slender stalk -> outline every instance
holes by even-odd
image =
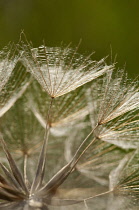
[[[99,125],[100,124],[96,124],[96,125],[93,129],[87,136],[83,141],[77,150],[73,157],[71,161],[71,162],[75,163],[73,165],[73,169],[74,167],[80,159],[85,152],[93,143],[96,139],[96,137],[91,141],[89,145],[87,145],[87,146],[79,156],[77,159],[78,154],[82,148],[85,144],[89,137],[92,135]]]
[[[108,194],[112,192],[113,192],[113,190],[109,190],[109,191],[104,192],[91,197],[84,199],[84,201],[86,201],[94,198]]]
[[[73,167],[77,164],[80,159],[90,146],[94,143],[97,138],[96,137],[89,143],[90,144],[86,146],[86,147],[76,160],[74,163]]]
[[[45,186],[40,189],[40,188],[38,189],[39,193],[39,195],[46,193],[48,194],[53,191],[54,188],[56,190],[67,178],[71,173],[75,167],[75,166],[79,160],[85,152],[97,138],[96,136],[83,151],[80,156],[79,154],[78,156],[78,154],[88,139],[94,132],[96,128],[97,128],[99,124],[98,123],[95,127],[88,135],[84,140],[77,150],[74,156],[70,162],[66,165],[55,175],[53,177]]]
[[[51,114],[51,110],[53,102],[53,98],[52,97],[50,103],[49,108],[47,114],[46,128],[44,136],[44,139],[41,152],[40,155],[37,168],[35,177],[32,184],[30,192],[30,195],[34,193],[33,192],[39,189],[40,189],[40,188],[42,184],[43,179],[45,170],[46,156],[47,147],[49,136],[50,128],[51,124],[50,120]]]
[[[28,185],[27,172],[27,157],[28,159],[27,154],[25,154],[24,157],[24,180],[27,187]]]
[[[50,103],[47,114],[46,121],[46,129],[45,130],[44,141],[47,136],[47,130],[49,130],[51,126],[51,110],[54,100],[54,98],[51,98]]]

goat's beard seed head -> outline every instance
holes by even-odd
[[[91,55],[87,57],[77,54],[78,46],[74,51],[69,47],[47,47],[43,45],[37,48],[33,48],[28,42],[24,43],[22,42],[12,50],[8,51],[4,49],[0,54],[0,87],[1,91],[0,106],[1,128],[1,141],[2,147],[1,154],[6,153],[1,159],[0,192],[0,209],[25,209],[37,209],[39,210],[53,208],[79,209],[83,208],[104,209],[126,209],[135,206],[139,206],[138,201],[139,182],[138,165],[138,127],[138,123],[139,95],[137,82],[130,82],[127,77],[127,74],[122,71],[114,71],[114,65],[107,65],[105,59],[98,61],[93,61],[90,59]]]

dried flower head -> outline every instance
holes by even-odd
[[[139,134],[139,116],[138,112],[139,108],[139,92],[137,81],[130,82],[125,71],[114,71],[114,65],[107,65],[104,59],[98,61],[91,61],[90,56],[85,57],[77,53],[78,46],[74,51],[69,47],[47,47],[44,45],[34,49],[30,43],[21,40],[18,44],[18,54],[11,56],[11,51],[7,50],[0,53],[0,122],[0,140],[2,147],[0,151],[1,156],[0,167],[1,172],[0,177],[0,209],[5,210],[53,210],[92,209],[96,210],[113,209],[117,210],[124,209],[138,209],[139,205],[138,201],[139,183],[138,165],[139,158],[138,154],[139,144],[138,140]]]

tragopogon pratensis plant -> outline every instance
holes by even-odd
[[[35,48],[26,40],[21,39],[18,44],[9,45],[0,51],[0,129],[1,153],[0,170],[0,209],[16,210],[64,210],[83,209],[103,210],[138,209],[139,207],[139,134],[139,95],[138,82],[129,80],[127,74],[122,70],[115,70],[114,65],[107,65],[105,59],[98,61],[91,61],[91,55],[86,57],[81,55],[77,52],[78,47],[73,51],[70,46],[64,47],[46,47],[45,45]]]

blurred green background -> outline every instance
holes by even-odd
[[[99,59],[110,54],[111,50],[110,49],[112,46],[113,58],[117,53],[117,58],[118,66],[121,68],[126,65],[126,69],[131,77],[137,76],[139,71],[139,0],[0,0],[0,49],[10,41],[18,41],[21,30],[23,29],[28,39],[32,41],[34,46],[39,46],[44,39],[47,46],[59,46],[62,40],[65,45],[66,45],[72,42],[72,46],[76,46],[81,38],[82,40],[79,50],[80,53],[90,53],[95,50],[94,59]]]

